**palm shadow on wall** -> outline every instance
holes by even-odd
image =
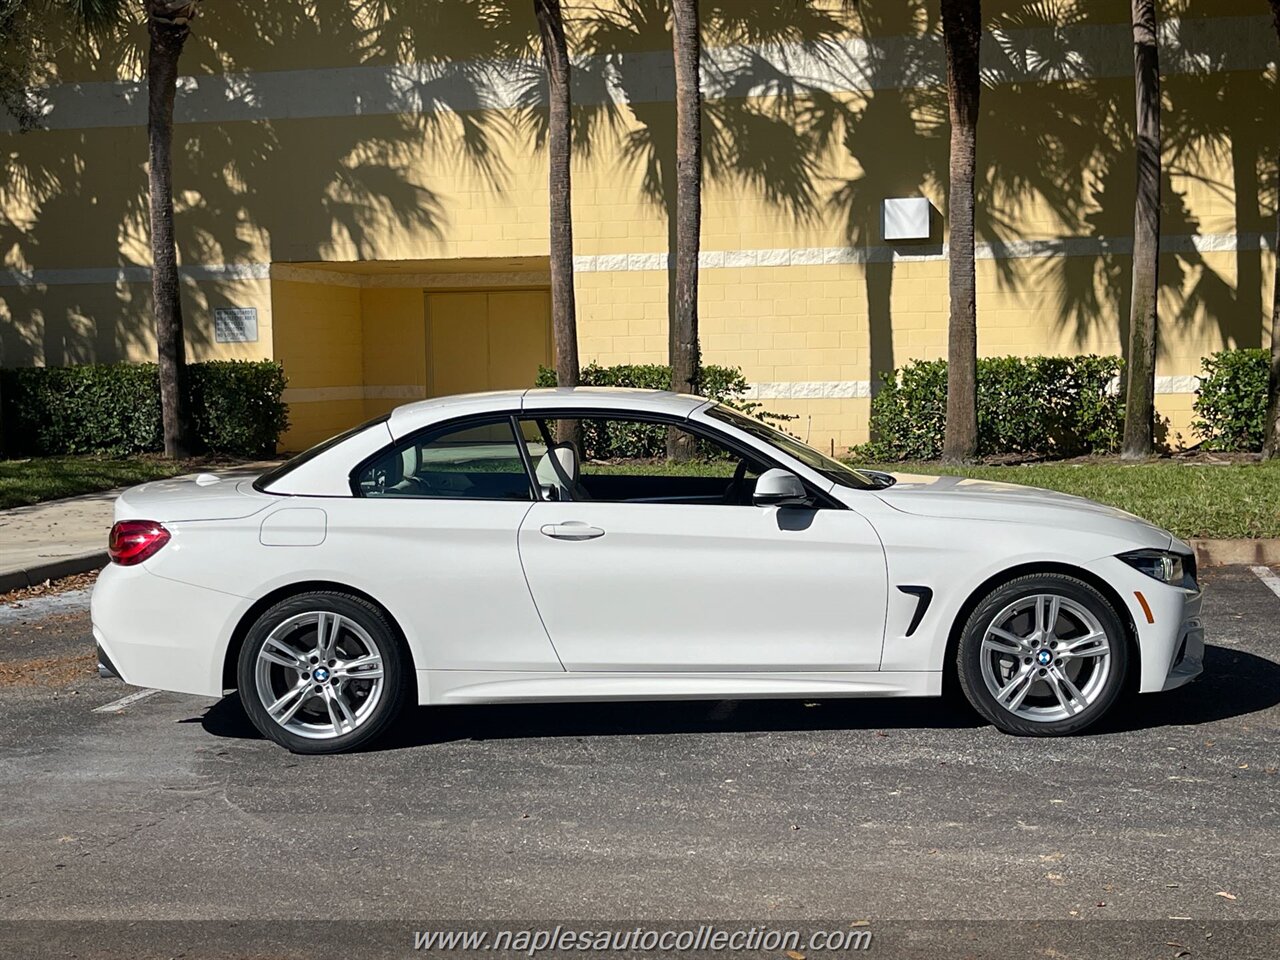
[[[272,261],[356,260],[386,257],[388,235],[444,236],[450,216],[447,197],[415,169],[424,155],[499,195],[506,189],[505,145],[511,124],[492,104],[494,65],[507,25],[475,31],[475,18],[491,15],[485,0],[436,0],[430,3],[322,3],[318,12],[304,0],[242,6],[229,18],[210,6],[198,21],[182,57],[182,74],[208,83],[210,73],[238,75],[228,106],[253,116],[255,103],[278,107],[270,75],[246,73],[245,63],[284,70],[315,66],[317,62],[372,65],[408,63],[383,84],[339,91],[313,116],[282,122],[266,119],[224,123],[200,110],[201,99],[178,97],[174,138],[175,221],[181,264],[241,264],[261,261],[264,246]],[[44,256],[73,236],[87,266],[114,265],[136,271],[147,264],[146,128],[138,125],[107,130],[42,132],[21,138],[0,184],[0,199],[25,192],[36,214],[23,224],[0,219],[0,246],[10,267],[40,269]],[[0,297],[14,322],[0,325],[0,365],[77,363],[153,349],[149,286],[143,282],[116,285],[115,316],[98,317],[72,300],[63,316],[42,314],[43,288],[6,287]],[[72,36],[63,44],[62,57],[106,80],[121,66],[137,73],[145,58],[145,29],[137,24],[98,48]],[[212,324],[195,320],[237,297],[235,280],[197,282],[183,274],[187,338],[196,357],[209,345]],[[484,45],[461,50],[458,37],[481,41]],[[146,97],[142,86],[129,95]]]
[[[180,257],[187,264],[246,262],[265,244],[273,261],[376,259],[388,255],[388,235],[446,235],[457,177],[498,195],[507,188],[509,151],[541,150],[545,143],[545,96],[531,2],[366,0],[352,4],[286,2],[238,8],[233,19],[210,7],[183,55],[183,74],[237,73],[249,62],[289,69],[318,62],[400,65],[369,111],[366,89],[341,92],[325,118],[224,124],[188,117],[176,127],[175,153]],[[709,189],[759,197],[770,210],[817,236],[838,235],[857,254],[876,249],[863,274],[873,379],[901,362],[894,344],[893,289],[896,254],[940,251],[941,227],[927,246],[886,252],[879,226],[883,198],[924,193],[945,210],[947,119],[936,2],[885,0],[823,6],[792,0],[766,6],[704,0],[704,155]],[[1132,232],[1131,78],[1083,79],[1108,67],[1072,42],[1074,28],[1087,26],[1084,2],[1007,1],[989,5],[977,191],[977,238],[1007,252],[1037,234],[1115,240]],[[565,4],[575,61],[575,160],[587,165],[606,140],[620,141],[624,160],[638,170],[642,196],[671,231],[674,220],[674,108],[667,4],[659,0],[621,0],[612,5]],[[43,255],[74,235],[88,265],[146,263],[145,130],[57,132],[57,146],[10,158],[0,190],[22,185],[36,200],[38,216],[28,223],[0,222],[0,244],[10,265],[40,267]],[[1167,78],[1165,234],[1199,232],[1174,184],[1186,189],[1201,156],[1229,153],[1239,230],[1268,232],[1259,185],[1275,183],[1269,137],[1278,117],[1272,77],[1219,71]],[[1012,257],[995,259],[997,284],[1033,297],[1042,289],[1057,298],[1043,306],[1076,342],[1126,341],[1129,260],[1121,242],[1113,253],[1043,258],[1033,271],[1016,270]],[[1206,316],[1231,345],[1257,345],[1261,335],[1261,250],[1236,251],[1238,282],[1217,273],[1192,245],[1184,244],[1162,260],[1166,328]],[[80,362],[150,344],[149,291],[140,283],[116,287],[121,323],[98,322],[84,309],[0,326],[0,364]],[[144,33],[138,26],[96,52],[69,46],[64,54],[98,66],[142,62]],[[233,296],[234,286],[184,284],[190,316]],[[1223,65],[1228,52],[1189,27],[1180,41],[1204,63]],[[35,316],[37,298],[10,286],[1,295],[16,318]],[[270,103],[270,84],[250,74],[238,96]],[[422,157],[456,179],[423,182]],[[1249,105],[1251,123],[1217,106],[1224,99]],[[1128,58],[1124,29],[1101,59]],[[188,333],[198,350],[210,325],[189,322]],[[849,35],[870,40],[861,58],[850,57]],[[1209,0],[1177,0],[1177,11],[1194,14]],[[1175,288],[1191,292],[1173,311]],[[1226,193],[1231,183],[1200,185]]]

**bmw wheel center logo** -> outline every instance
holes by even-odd
[[[326,682],[329,678],[330,674],[329,670],[323,667],[320,667],[314,670],[313,675],[314,680],[318,682]]]
[[[1053,656],[1050,650],[1041,648],[1037,654],[1038,663],[1042,666],[1046,666],[1052,662]]]

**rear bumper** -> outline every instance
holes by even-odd
[[[124,567],[112,564],[104,569],[96,582],[91,603],[92,629],[99,653],[99,673],[118,677],[132,685],[214,697],[223,694],[223,665],[231,630],[249,603],[247,599],[155,576],[142,566]]]
[[[109,655],[105,650],[100,643],[96,644],[97,664],[98,676],[103,679],[122,679],[119,672],[115,667],[111,660]]]

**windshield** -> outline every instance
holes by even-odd
[[[775,428],[726,406],[720,403],[706,411],[708,416],[729,424],[784,452],[837,484],[854,489],[875,489],[884,486],[871,476],[823,454],[799,440]]]

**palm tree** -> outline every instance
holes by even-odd
[[[1135,204],[1132,287],[1125,414],[1122,455],[1126,459],[1148,458],[1154,451],[1154,389],[1156,354],[1158,274],[1161,183],[1160,81],[1155,0],[1131,0],[1135,74],[1137,179]]]
[[[188,430],[183,393],[186,363],[173,215],[172,164],[173,116],[179,60],[190,31],[190,24],[198,12],[200,0],[147,0],[146,9],[149,43],[147,67],[148,99],[149,189],[152,259],[153,312],[156,334],[165,457],[183,457],[188,451]]]
[[[165,455],[178,458],[188,450],[182,392],[185,355],[173,222],[171,159],[173,113],[179,59],[201,0],[146,0],[145,8],[150,42],[147,67],[150,212],[153,265],[152,278]],[[25,93],[38,79],[39,65],[30,54],[34,47],[26,42],[27,55],[18,60],[6,56],[6,68],[0,72],[0,101],[24,127],[34,126],[39,119],[30,113]],[[101,33],[134,21],[129,0],[61,0],[58,5],[89,33]],[[38,3],[7,0],[0,11],[0,44],[7,48],[16,40],[30,41],[35,35],[32,25]]]
[[[675,294],[669,325],[669,353],[672,389],[678,392],[695,392],[699,382],[698,319],[698,273],[699,267],[702,169],[699,0],[671,0],[676,122],[676,177]],[[693,437],[684,431],[670,430],[668,434],[668,455],[674,459],[687,459],[694,450]]]
[[[1273,298],[1270,343],[1270,367],[1268,399],[1263,450],[1263,459],[1280,458],[1280,155],[1278,155],[1277,172],[1277,202],[1276,265],[1273,283]],[[1280,39],[1280,0],[1269,0],[1278,41]]]
[[[571,112],[570,65],[560,0],[534,0],[548,87],[548,127],[551,295],[557,381],[559,386],[576,387],[580,379],[576,324],[573,257],[573,234],[571,200]]]
[[[977,348],[974,204],[977,129],[981,83],[979,57],[982,26],[981,0],[943,0],[941,9],[947,68],[947,86],[951,133],[950,138],[948,225],[950,313],[948,332],[947,414],[942,457],[949,462],[971,460],[977,453],[977,418],[976,385]]]

